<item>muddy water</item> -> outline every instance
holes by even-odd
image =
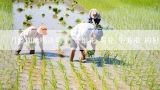
[[[17,30],[21,29],[25,29],[27,27],[23,25],[23,23],[25,20],[25,15],[30,15],[32,16],[32,20],[31,21],[32,25],[36,26],[40,26],[38,25],[43,24],[47,25],[48,29],[52,29],[57,30],[61,29],[66,30],[68,26],[72,26],[76,25],[76,19],[81,19],[81,22],[87,22],[87,20],[88,16],[86,12],[85,14],[80,14],[80,11],[78,10],[74,10],[76,11],[72,12],[65,9],[69,7],[69,6],[65,4],[59,3],[61,4],[57,5],[53,3],[45,3],[44,6],[38,7],[37,4],[31,5],[34,7],[30,8],[25,8],[25,6],[23,2],[18,2],[20,3],[14,2],[13,5],[13,28]],[[62,11],[58,14],[58,18],[53,18],[54,12],[53,12],[53,8],[57,8],[61,10]],[[61,22],[60,24],[58,19],[61,17],[63,17],[65,22],[66,22],[66,25],[62,25]],[[20,8],[25,9],[21,12],[20,12],[16,9]],[[65,16],[66,13],[70,15],[69,16]],[[53,7],[52,8],[52,9],[49,9],[49,6]],[[45,14],[44,18],[43,16],[42,18],[42,14]]]

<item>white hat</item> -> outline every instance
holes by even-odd
[[[90,13],[91,18],[96,18],[97,14],[98,13],[96,9],[92,9],[91,8]]]
[[[38,33],[44,35],[48,34],[47,33],[47,27],[44,25],[40,25],[37,30]]]

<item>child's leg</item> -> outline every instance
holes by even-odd
[[[77,49],[77,45],[76,42],[72,39],[69,41],[71,42],[70,45],[71,49],[70,56],[70,60],[72,63],[74,58],[76,47]]]
[[[86,54],[84,49],[86,48],[87,44],[82,44],[78,47],[80,48],[81,55],[80,59],[83,60],[87,59],[86,58]]]
[[[70,56],[70,61],[73,62],[74,54],[75,56],[75,50],[73,49],[71,49]]]
[[[31,47],[30,54],[35,54],[35,45],[34,43]]]
[[[30,54],[35,54],[35,50],[30,50]]]
[[[80,50],[81,54],[80,60],[81,59],[82,60],[86,59],[86,56],[84,50]]]
[[[23,47],[24,41],[25,43],[25,38],[22,36],[20,36],[18,40],[18,46],[15,53],[17,56],[19,54]]]

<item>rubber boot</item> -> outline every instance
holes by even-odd
[[[15,55],[20,55],[18,54],[22,51],[21,50],[17,50],[16,52],[15,50]]]
[[[35,54],[35,50],[30,50],[30,54]]]

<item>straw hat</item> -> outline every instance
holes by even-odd
[[[43,35],[47,35],[47,27],[44,25],[40,25],[37,30],[38,33]]]
[[[96,9],[92,9],[91,8],[90,13],[91,18],[96,18],[98,11]]]

